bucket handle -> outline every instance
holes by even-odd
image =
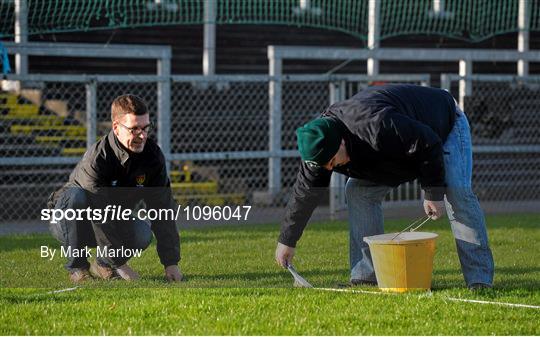
[[[392,241],[396,238],[401,234],[408,230],[411,232],[415,231],[416,230],[426,223],[427,221],[431,219],[431,212],[429,215],[420,217],[414,221],[408,226],[404,229],[395,235],[391,240]],[[417,225],[416,226],[416,227],[413,226]]]

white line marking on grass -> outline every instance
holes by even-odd
[[[513,307],[529,308],[536,309],[540,309],[540,306],[515,303],[502,302],[490,301],[476,300],[459,298],[447,297],[442,297],[443,300],[455,301],[472,303],[485,304],[497,305]],[[367,291],[359,289],[347,289],[325,288],[312,288],[318,290],[339,292],[356,293],[368,294],[379,295],[397,295],[398,293],[383,292],[371,291]],[[431,297],[431,295],[422,294],[417,296],[420,298]]]
[[[47,292],[47,294],[52,294],[64,292],[71,291],[78,289],[78,287],[72,287],[74,288],[69,288],[57,290]]]
[[[373,291],[367,291],[359,289],[348,289],[328,288],[314,288],[312,289],[318,290],[329,291],[340,292],[359,293],[369,294],[382,295],[396,295],[393,293],[389,293]]]
[[[447,299],[451,301],[457,301],[473,303],[486,304],[500,305],[504,306],[517,307],[540,309],[540,306],[523,304],[502,302],[490,301],[474,300],[458,298],[447,297],[446,299]]]

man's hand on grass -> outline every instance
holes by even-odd
[[[444,201],[436,201],[424,200],[424,208],[426,215],[430,216],[432,220],[436,220],[440,218],[444,215],[445,211],[445,206]]]
[[[173,282],[179,282],[183,280],[183,276],[178,266],[176,265],[170,265],[165,268],[165,275],[168,281]]]
[[[276,261],[281,267],[286,268],[291,263],[295,253],[295,248],[287,246],[283,244],[278,242],[275,253],[275,257]]]

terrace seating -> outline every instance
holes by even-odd
[[[201,171],[189,165],[182,165],[181,170],[174,170],[170,172],[171,186],[173,196],[176,202],[180,205],[188,205],[195,204],[213,206],[222,206],[227,204],[236,205],[243,204],[246,200],[246,195],[243,193],[227,193],[227,191],[220,191],[219,178],[213,177],[208,177],[208,174],[201,175]]]
[[[0,131],[3,136],[0,145],[0,154],[7,157],[22,157],[74,155],[84,153],[86,129],[79,121],[70,117],[62,117],[47,109],[42,105],[36,104],[19,95],[6,92],[0,92]]]
[[[0,157],[53,157],[82,156],[86,149],[86,127],[73,118],[60,116],[42,106],[35,104],[16,94],[0,92]],[[4,166],[0,174],[0,216],[4,219],[19,218],[22,213],[27,218],[38,219],[39,211],[44,205],[49,194],[60,187],[68,180],[74,165],[32,165],[16,166]],[[219,187],[219,179],[210,179],[188,165],[182,165],[181,169],[170,172],[172,192],[178,204],[185,205],[197,203],[205,205],[214,205],[237,204],[244,202],[246,198],[243,193],[223,193]]]

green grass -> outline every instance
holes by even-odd
[[[536,215],[488,216],[489,235],[496,265],[495,290],[482,293],[471,293],[465,287],[449,225],[446,220],[430,223],[423,230],[439,233],[434,264],[433,293],[429,294],[380,295],[321,291],[314,289],[294,289],[290,275],[275,265],[273,256],[279,225],[261,225],[250,227],[228,227],[182,231],[182,268],[188,280],[180,284],[169,284],[163,281],[163,271],[153,245],[141,257],[129,263],[142,275],[142,280],[136,283],[93,281],[74,291],[47,295],[48,290],[71,287],[60,258],[48,261],[39,257],[39,247],[44,244],[58,249],[58,244],[48,235],[3,236],[0,242],[0,334],[73,334],[77,335],[98,334],[153,334],[212,335],[216,334],[275,335],[355,335],[359,334],[412,335],[442,334],[447,335],[539,335],[540,310],[448,301],[448,297],[540,305],[540,216]],[[346,222],[311,223],[300,242],[295,263],[297,270],[316,287],[333,287],[348,280],[348,230]],[[386,231],[395,231],[406,226],[407,220],[386,222]],[[376,287],[362,287],[363,290],[376,291]]]

